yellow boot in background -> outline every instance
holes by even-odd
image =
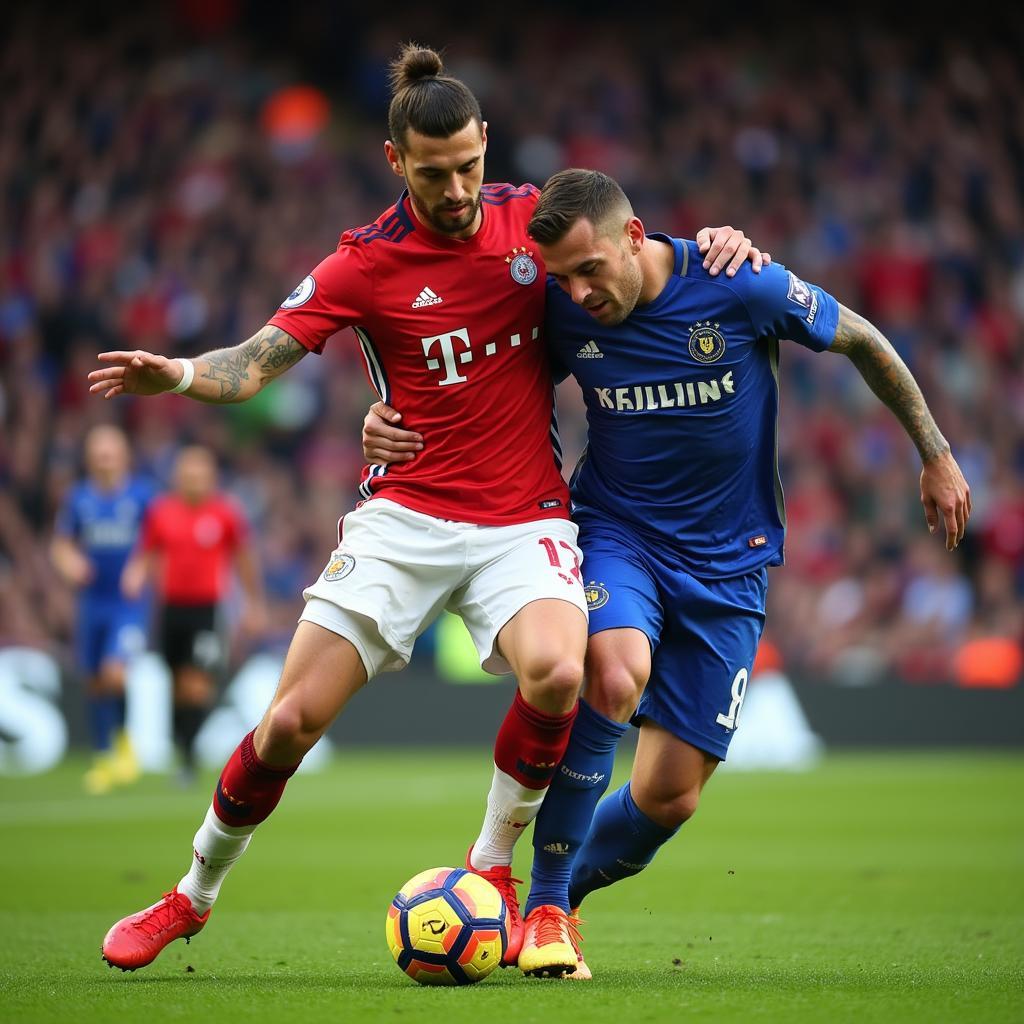
[[[138,780],[141,774],[139,763],[126,730],[121,729],[116,734],[112,756],[112,768],[115,785],[128,785]]]
[[[91,766],[83,777],[83,786],[86,792],[91,795],[103,795],[111,791],[116,783],[113,752],[105,751],[96,755]]]

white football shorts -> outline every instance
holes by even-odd
[[[582,555],[577,545],[577,526],[569,520],[549,519],[509,526],[483,526],[440,519],[408,509],[385,498],[374,498],[344,517],[340,542],[317,581],[302,593],[307,602],[299,621],[310,621],[350,640],[360,654],[369,678],[380,672],[398,670],[409,662],[416,638],[446,609],[461,615],[475,644],[483,669],[496,675],[512,671],[496,648],[500,629],[524,606],[539,599],[567,600],[587,616],[587,604],[580,571]]]

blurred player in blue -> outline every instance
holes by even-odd
[[[129,660],[143,649],[148,605],[146,595],[131,600],[122,593],[122,573],[137,540],[143,515],[152,497],[150,487],[131,476],[129,446],[121,429],[104,424],[89,431],[84,446],[86,477],[71,489],[57,517],[51,556],[61,576],[78,591],[75,649],[77,666],[84,676],[88,716],[94,759],[83,781],[88,793],[103,794],[116,785],[130,783],[137,778],[140,771],[125,730],[125,679]]]
[[[777,449],[779,339],[790,339],[813,351],[845,354],[874,392],[898,417],[922,457],[921,498],[930,531],[943,521],[949,551],[962,540],[971,506],[969,489],[908,368],[879,330],[819,288],[774,263],[756,274],[744,265],[731,277],[710,277],[694,242],[647,233],[616,181],[596,171],[569,170],[550,178],[528,227],[548,267],[547,337],[556,371],[574,374],[583,391],[588,419],[589,446],[573,478],[573,517],[579,526],[590,615],[585,690],[567,751],[535,822],[533,875],[527,913],[541,907],[554,921],[568,912],[578,927],[578,906],[590,892],[641,871],[696,809],[703,787],[725,755],[735,731],[764,621],[768,566],[782,565],[785,519]],[[598,804],[609,782],[616,746],[631,719],[641,729],[630,782]],[[591,977],[577,947],[577,980]]]

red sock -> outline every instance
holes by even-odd
[[[264,763],[255,752],[253,741],[254,730],[245,736],[224,767],[215,791],[213,805],[217,817],[227,825],[234,827],[259,824],[270,815],[280,800],[287,782],[299,765],[286,768],[275,768]]]
[[[539,790],[547,787],[564,755],[578,708],[576,704],[568,713],[558,716],[549,715],[530,705],[517,689],[514,701],[501,726],[496,740],[494,756],[496,766],[526,788]]]

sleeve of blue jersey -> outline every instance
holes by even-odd
[[[769,336],[791,340],[815,351],[823,351],[832,345],[839,318],[839,305],[835,298],[819,286],[803,280],[780,263],[771,263],[758,274],[741,271],[731,280],[737,294],[743,302],[758,337]]]

